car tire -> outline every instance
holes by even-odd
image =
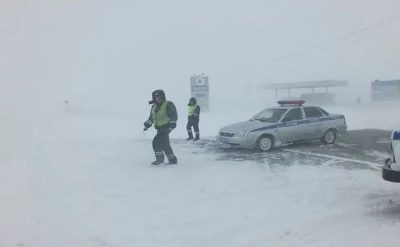
[[[400,183],[400,171],[394,170],[393,171],[390,167],[390,164],[385,164],[382,169],[382,178],[387,181],[396,183]]]
[[[257,149],[261,151],[266,152],[272,149],[274,145],[273,137],[265,135],[258,138],[256,143]]]
[[[321,137],[321,142],[325,144],[331,144],[335,143],[337,136],[337,131],[334,129],[328,129],[324,134],[322,138]]]

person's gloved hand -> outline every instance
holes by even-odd
[[[152,125],[150,121],[149,120],[144,123],[145,128],[144,129],[145,131],[151,127]]]
[[[170,122],[169,125],[170,129],[175,129],[176,127],[176,122]]]

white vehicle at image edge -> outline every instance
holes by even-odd
[[[396,182],[399,183],[400,181],[400,130],[396,130],[398,131],[393,131],[391,135],[391,143],[392,157],[387,159],[385,162],[385,164],[382,169],[382,176],[384,180],[392,182]]]
[[[347,126],[344,115],[340,114],[333,114],[329,113],[317,106],[313,106],[303,105],[305,100],[286,100],[284,101],[278,101],[279,106],[263,110],[247,121],[241,122],[226,126],[220,129],[217,138],[219,142],[233,147],[244,148],[255,148],[263,151],[267,151],[274,147],[279,146],[285,143],[291,143],[305,140],[320,139],[323,144],[334,144],[338,135],[343,134],[347,131]]]

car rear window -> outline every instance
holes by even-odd
[[[322,112],[324,112],[322,113],[326,115],[324,116],[329,116],[330,114],[326,111],[323,109],[319,107],[316,107]]]
[[[303,108],[305,113],[306,118],[311,118],[322,117],[323,115],[323,114],[318,108],[314,107],[305,107]]]

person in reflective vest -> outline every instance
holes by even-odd
[[[175,105],[171,101],[167,101],[165,94],[163,90],[157,90],[152,93],[152,100],[148,103],[152,105],[150,115],[148,119],[144,124],[144,131],[148,130],[154,124],[154,128],[158,131],[154,138],[152,144],[156,159],[155,161],[150,164],[155,165],[159,165],[164,163],[164,157],[166,156],[168,160],[168,164],[177,164],[177,158],[174,153],[172,149],[170,144],[169,135],[172,130],[176,128],[176,122],[178,117]]]
[[[193,97],[189,99],[188,108],[188,122],[186,127],[188,135],[188,138],[185,140],[192,140],[196,141],[200,139],[199,126],[200,108],[201,107],[197,105],[197,100]],[[195,138],[193,138],[194,136],[193,137],[192,127],[193,127],[195,134]]]

